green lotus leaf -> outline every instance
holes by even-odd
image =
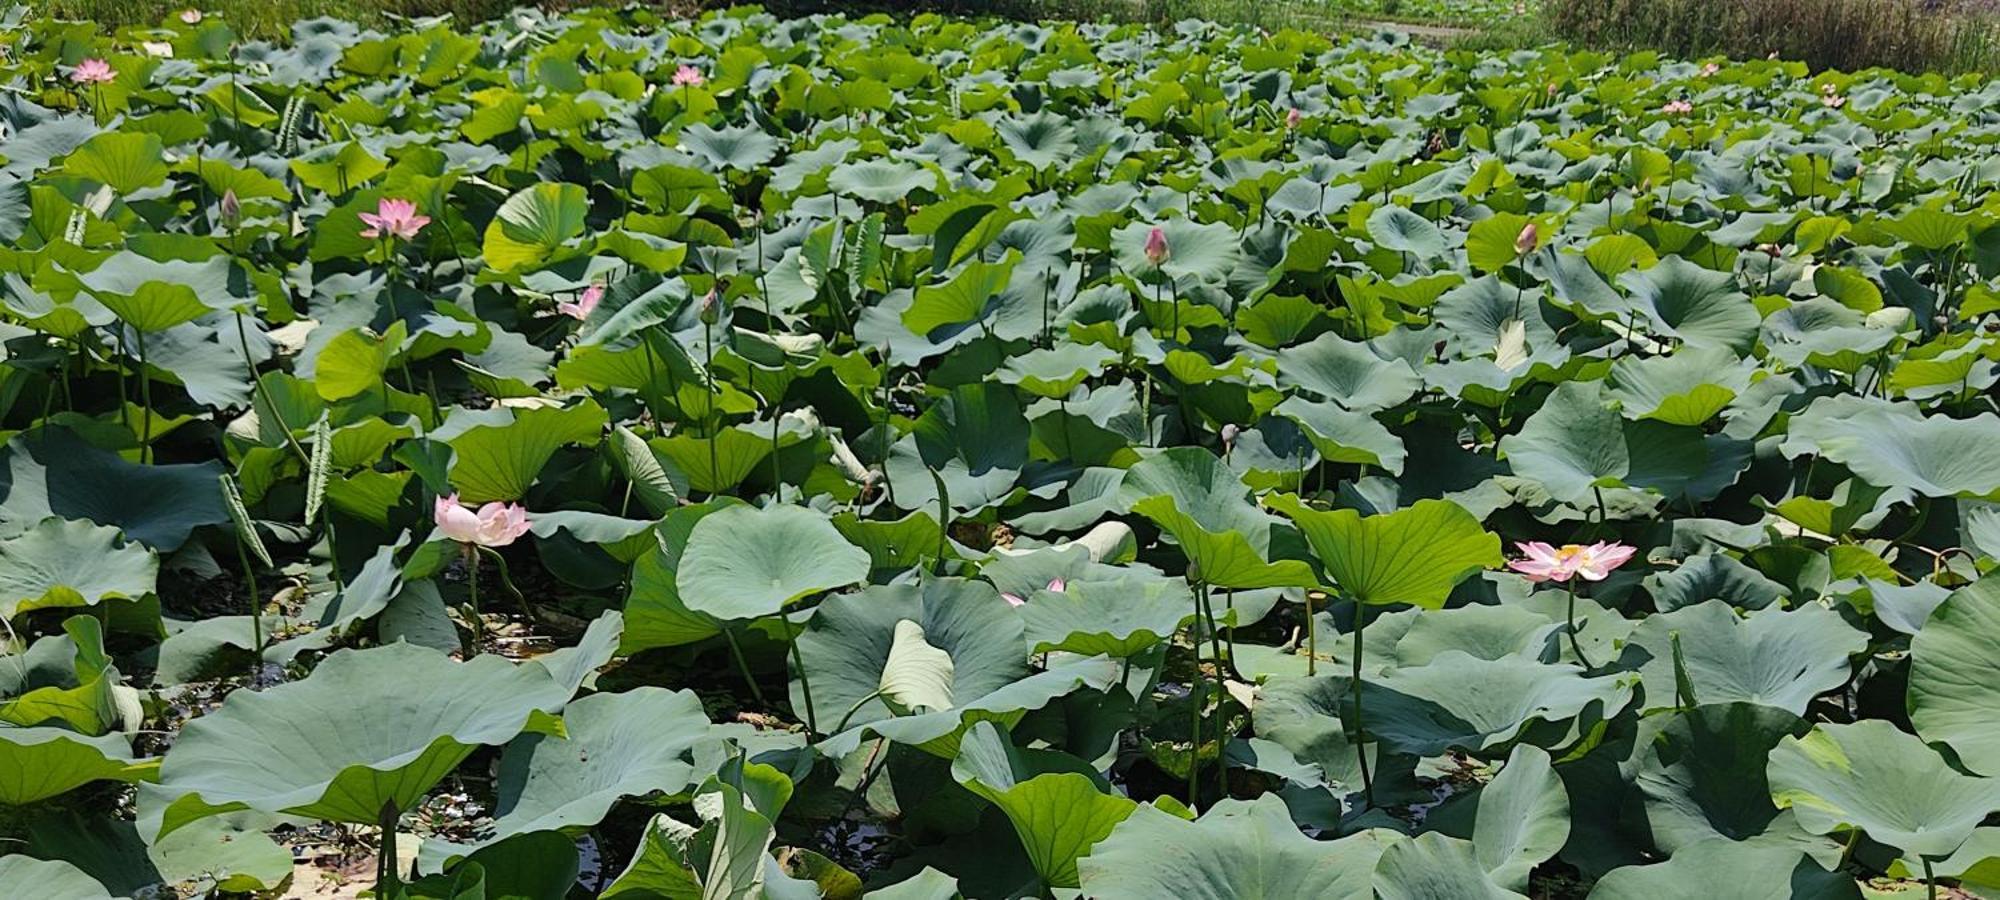
[[[1185,900],[1233,900],[1249,896],[1276,900],[1369,896],[1378,859],[1400,837],[1383,831],[1363,831],[1332,841],[1316,841],[1301,834],[1280,798],[1268,794],[1251,801],[1224,799],[1192,822],[1152,805],[1140,805],[1078,863],[1079,881],[1085,897],[1176,897]]]
[[[1655,843],[1671,854],[1718,837],[1734,841],[1750,840],[1773,830],[1783,814],[1771,801],[1766,769],[1769,754],[1784,738],[1802,736],[1809,727],[1797,714],[1752,703],[1721,703],[1702,705],[1641,719],[1634,781],[1645,796],[1645,820]]]
[[[1156,223],[1134,222],[1115,230],[1110,236],[1111,250],[1120,268],[1128,272],[1159,272],[1175,282],[1183,279],[1212,283],[1222,281],[1234,270],[1241,256],[1236,229],[1223,222],[1199,223],[1183,218],[1170,218]],[[1155,267],[1143,250],[1153,227],[1161,228],[1168,246],[1168,256]]]
[[[1390,205],[1377,209],[1367,220],[1367,235],[1378,245],[1393,252],[1413,255],[1421,259],[1434,259],[1444,254],[1448,248],[1443,234],[1436,225],[1408,208]]]
[[[932,697],[931,709],[947,709],[1004,687],[1026,674],[1027,649],[1021,623],[995,589],[983,582],[928,577],[920,583],[869,587],[855,593],[832,595],[822,602],[797,642],[812,681],[813,697],[821,719],[861,724],[897,715],[896,707],[880,696],[892,679],[890,664],[896,662],[943,677],[944,697]],[[793,694],[796,708],[804,709],[803,685],[794,681]]]
[[[64,170],[103,183],[123,195],[164,182],[169,173],[160,137],[154,134],[107,131],[98,134],[72,152],[64,162]]]
[[[17,534],[52,517],[83,519],[122,529],[127,537],[163,552],[179,549],[195,528],[229,522],[217,480],[223,470],[219,463],[139,465],[85,443],[69,431],[41,431],[13,438],[0,452],[0,534]]]
[[[938,498],[932,472],[943,481],[952,507],[976,512],[1009,497],[1028,462],[1029,425],[1011,388],[997,384],[969,384],[953,389],[947,398],[927,409],[917,422],[910,436],[895,446],[886,465],[887,475],[896,485],[896,503],[904,509],[935,508]]]
[[[769,161],[781,148],[781,142],[754,125],[714,128],[705,123],[695,123],[680,132],[680,141],[685,148],[710,164],[711,168],[750,171]]]
[[[458,855],[509,837],[539,831],[573,831],[598,825],[620,799],[656,793],[674,795],[692,790],[702,776],[694,759],[696,746],[715,740],[699,699],[691,692],[643,686],[627,692],[597,694],[577,700],[563,709],[564,736],[526,733],[510,742],[500,764],[493,836],[473,845],[444,845],[437,849]]]
[[[73,898],[77,900],[109,899],[113,896],[102,884],[68,862],[57,860],[44,860],[18,854],[0,856],[0,891],[10,896],[35,896]]]
[[[1365,517],[1355,510],[1316,511],[1295,497],[1280,496],[1272,504],[1291,518],[1312,546],[1329,580],[1346,596],[1363,603],[1378,605],[1409,604],[1431,609],[1440,608],[1458,583],[1484,569],[1502,564],[1499,537],[1483,529],[1477,520],[1457,504],[1443,500],[1423,500],[1406,509]]]
[[[1020,258],[1012,253],[997,263],[971,261],[946,284],[918,288],[910,305],[900,316],[901,323],[912,333],[921,337],[933,337],[942,329],[974,323],[984,323],[997,312],[1001,294],[1007,287]]]
[[[1676,496],[1685,491],[1706,465],[1709,453],[1698,430],[1648,422],[1628,423],[1608,405],[1609,397],[1600,382],[1567,382],[1560,384],[1517,433],[1501,439],[1500,450],[1516,474],[1541,484],[1557,501],[1580,506],[1595,506],[1596,491],[1608,488],[1627,487]]]
[[[1408,451],[1402,440],[1369,414],[1343,409],[1331,402],[1313,402],[1294,395],[1279,403],[1273,412],[1298,424],[1316,452],[1326,461],[1378,466],[1393,475],[1402,475]],[[1300,460],[1292,460],[1293,468],[1299,467]]]
[[[1276,520],[1247,501],[1247,486],[1213,454],[1201,448],[1179,446],[1150,457],[1127,470],[1119,492],[1133,511],[1149,518],[1175,538],[1198,579],[1212,585],[1237,588],[1306,585],[1313,580],[1309,568],[1297,560],[1266,560]]]
[[[788,605],[807,596],[867,579],[871,565],[867,553],[846,541],[825,514],[795,506],[774,506],[761,509],[736,505],[707,515],[694,524],[675,577],[679,599],[689,610],[721,619],[750,619],[777,613]]]
[[[1077,861],[1133,812],[1137,804],[1125,797],[1104,793],[1090,775],[1073,772],[1023,772],[1001,761],[1015,754],[1006,735],[990,723],[979,722],[967,732],[951,771],[961,784],[998,807],[1013,825],[1030,860],[1045,887],[1078,887]]]
[[[2000,682],[2000,621],[2000,576],[1991,575],[1951,593],[1910,641],[1908,707],[1911,724],[1924,740],[1949,746],[1965,768],[1980,775],[2000,775]]]
[[[1194,614],[1194,598],[1184,585],[1174,580],[1134,580],[1120,581],[1069,581],[1062,591],[1039,590],[1019,609],[1032,653],[1062,650],[1085,655],[1105,655],[1123,659],[1143,653],[1171,638],[1185,620]]]
[[[1734,273],[1713,271],[1677,256],[1667,256],[1652,267],[1624,274],[1619,280],[1647,315],[1657,333],[1677,338],[1692,348],[1726,348],[1741,354],[1747,352],[1755,342],[1762,318],[1748,296],[1734,289],[1736,283]]]
[[[1101,345],[1066,343],[1052,348],[1034,350],[1011,358],[999,376],[1004,382],[1017,385],[1036,397],[1065,398],[1086,379],[1103,373],[1107,366],[1118,358],[1117,353]]]
[[[404,643],[363,650],[345,650],[329,656],[308,678],[262,691],[232,693],[222,707],[186,726],[161,767],[161,786],[177,796],[164,818],[161,835],[206,816],[241,808],[362,824],[380,821],[384,807],[406,810],[479,746],[503,744],[530,727],[546,728],[547,715],[559,711],[576,690],[569,657],[549,657],[518,665],[488,654],[460,663],[437,651]]]
[[[159,261],[127,250],[106,259],[95,268],[78,276],[83,289],[122,320],[142,332],[160,332],[220,309],[227,309],[247,301],[251,290],[240,271],[227,257],[216,256],[201,264],[177,260]]]
[[[700,900],[770,896],[767,878],[777,865],[768,853],[775,836],[775,810],[768,815],[755,807],[745,793],[732,785],[711,780],[697,796],[696,810],[706,821],[695,827],[659,814],[647,825],[639,847],[625,869],[598,895],[603,898],[686,898]]]
[[[1660,611],[1671,611],[1697,605],[1709,600],[1719,600],[1730,606],[1746,609],[1763,609],[1783,599],[1789,593],[1784,586],[1726,553],[1704,551],[1686,559],[1678,569],[1648,576],[1643,583]]]
[[[722,620],[687,608],[678,591],[678,573],[694,524],[707,515],[733,505],[733,501],[715,500],[681,508],[668,513],[656,530],[656,544],[634,562],[624,613],[626,623],[620,650],[630,654],[648,648],[677,646],[701,641],[719,634],[724,626]]]
[[[1459,651],[1445,651],[1424,666],[1395,668],[1365,682],[1362,692],[1368,731],[1383,743],[1404,752],[1430,756],[1455,747],[1477,752],[1513,740],[1536,722],[1562,723],[1583,715],[1607,720],[1628,704],[1631,690],[1616,677],[1588,677],[1576,666],[1543,664],[1519,657],[1483,661]]]
[[[1629,418],[1657,420],[1671,425],[1695,426],[1705,423],[1726,409],[1750,384],[1753,368],[1722,347],[1691,348],[1663,357],[1621,359],[1612,365],[1610,396],[1621,404],[1621,412]]]
[[[1845,396],[1821,400],[1794,418],[1783,447],[1788,456],[1811,452],[1847,466],[1866,482],[1882,488],[1905,488],[1929,497],[1984,496],[2000,490],[2000,418],[1989,413],[1964,419],[1924,415],[1909,403],[1887,404]]]
[[[579,185],[543,182],[516,193],[503,203],[484,233],[482,253],[488,265],[502,273],[549,261],[569,240],[583,233],[589,206],[588,190]]]
[[[827,177],[827,185],[835,191],[878,204],[892,204],[919,190],[937,190],[937,174],[916,164],[894,159],[872,159],[835,166]]]
[[[1472,840],[1478,863],[1497,885],[1510,890],[1527,890],[1531,870],[1554,856],[1569,838],[1571,809],[1566,788],[1553,769],[1549,755],[1538,747],[1522,743],[1512,750],[1501,773],[1480,791]]]
[[[1387,900],[1519,900],[1526,896],[1500,886],[1483,868],[1480,854],[1472,842],[1435,832],[1427,832],[1408,840],[1396,842],[1383,851],[1376,868],[1374,896]]]
[[[1932,749],[1886,720],[1872,719],[1846,724],[1821,724],[1802,737],[1784,737],[1770,754],[1767,771],[1773,800],[1779,807],[1793,810],[1800,825],[1808,832],[1822,834],[1858,829],[1874,840],[1910,854],[1936,858],[1955,852],[1984,818],[2000,808],[2000,780],[1969,776],[1955,771]]]
[[[1681,672],[1696,704],[1752,703],[1782,709],[1801,716],[1816,696],[1839,688],[1851,677],[1850,659],[1868,648],[1868,635],[1847,624],[1839,614],[1816,604],[1789,611],[1774,606],[1740,616],[1729,604],[1719,599],[1647,617],[1633,630],[1620,665],[1638,669],[1645,687],[1644,709],[1651,710],[1677,706],[1677,667],[1673,643],[1678,636]]]
[[[936,869],[927,866],[917,874],[891,885],[869,891],[863,896],[868,900],[959,900],[962,896],[956,879]]]
[[[1406,400],[1423,385],[1421,379],[1404,361],[1381,358],[1365,344],[1349,342],[1331,332],[1304,344],[1280,350],[1278,354],[1279,384],[1313,392],[1350,410],[1369,412],[1392,407]]]
[[[498,412],[495,416],[473,411],[457,412],[431,436],[454,449],[448,477],[464,503],[478,504],[490,501],[513,501],[523,496],[555,452],[567,444],[591,444],[600,439],[607,420],[606,412],[594,403],[586,402],[570,407],[540,407]]]
[[[22,806],[56,796],[95,781],[135,782],[154,777],[159,761],[134,758],[128,741],[123,735],[87,736],[53,726],[20,728],[8,726],[0,729],[0,805]]]
[[[23,612],[48,607],[89,607],[111,600],[135,600],[153,592],[159,563],[146,547],[122,542],[117,528],[51,517],[15,537],[0,541],[0,619],[10,619]]]
[[[1796,847],[1777,845],[1757,845],[1717,839],[1681,848],[1665,863],[1617,868],[1600,879],[1589,895],[1590,900],[1651,900],[1673,896],[1698,896],[1720,900],[1767,900],[1776,896],[1799,900],[1858,900],[1862,895],[1852,878],[1839,871],[1829,872]]]

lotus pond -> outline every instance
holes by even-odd
[[[1483,55],[1288,32],[839,17],[786,20],[739,9],[685,22],[637,12],[524,13],[471,29],[415,20],[393,34],[304,20],[284,45],[239,41],[218,15],[117,32],[18,16],[0,30],[0,647],[0,897],[373,894],[380,897],[1819,898],[1991,892],[2000,876],[2000,430],[1999,83],[1544,50]]]

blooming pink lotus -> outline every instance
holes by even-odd
[[[1844,106],[1846,98],[1837,94],[1826,94],[1821,97],[1821,101],[1824,106],[1831,109],[1838,109]]]
[[[71,82],[79,84],[99,84],[111,82],[116,79],[116,72],[106,60],[96,57],[83,59],[73,68],[70,74]]]
[[[518,504],[489,502],[475,510],[462,504],[455,493],[447,497],[438,497],[434,509],[434,521],[439,531],[450,540],[473,546],[496,548],[509,545],[527,531],[529,526],[526,509]]]
[[[1525,255],[1534,251],[1539,246],[1539,232],[1536,224],[1530,220],[1518,233],[1514,245],[1517,256]]]
[[[416,214],[416,207],[412,201],[394,198],[382,198],[375,213],[360,212],[357,216],[369,227],[360,232],[361,237],[372,239],[387,237],[406,240],[413,239],[423,227],[431,221],[430,217]]]
[[[698,86],[704,83],[706,79],[700,69],[690,65],[683,64],[678,66],[670,82],[676,86]]]
[[[1302,114],[1300,110],[1296,108],[1292,108],[1286,113],[1285,124],[1288,129],[1296,129],[1302,121]]]
[[[204,19],[204,14],[201,10],[193,8],[188,8],[181,11],[178,16],[181,22],[185,24],[192,25],[200,23]]]
[[[558,312],[581,321],[587,318],[601,302],[605,293],[605,286],[594,283],[584,289],[574,302],[558,302],[557,307]]]
[[[1149,233],[1144,246],[1144,254],[1148,261],[1156,267],[1164,263],[1171,255],[1166,236],[1162,228],[1158,227],[1152,227]]]
[[[1012,606],[1018,607],[1026,604],[1026,599],[1017,594],[1009,592],[1002,592],[1000,596]],[[1066,592],[1066,580],[1058,577],[1049,581],[1045,589],[1049,591],[1060,593]]]
[[[1591,582],[1603,581],[1610,572],[1628,561],[1637,550],[1633,547],[1618,543],[1599,542],[1589,545],[1568,544],[1559,548],[1544,542],[1516,542],[1517,547],[1527,558],[1507,562],[1507,566],[1535,582],[1567,582],[1578,575]]]
[[[1707,62],[1699,72],[1704,77],[1712,76],[1718,73],[1721,69],[1720,65],[1715,62]]]
[[[1667,103],[1661,108],[1661,112],[1671,115],[1684,115],[1691,114],[1694,108],[1691,102],[1684,99],[1675,99]]]

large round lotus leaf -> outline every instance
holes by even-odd
[[[1828,872],[1797,848],[1782,845],[1768,846],[1714,839],[1680,849],[1667,862],[1614,869],[1599,880],[1588,896],[1590,900],[1659,900],[1670,897],[1701,897],[1707,900],[1770,900],[1777,897],[1792,900],[1858,900],[1862,896],[1853,879],[1841,871]]]
[[[1431,609],[1441,608],[1454,586],[1482,569],[1502,564],[1499,537],[1482,529],[1478,521],[1457,504],[1444,500],[1423,500],[1406,509],[1365,517],[1355,510],[1316,511],[1290,495],[1274,499],[1273,505],[1290,517],[1310,543],[1328,577],[1343,595],[1366,604],[1408,604]]]
[[[1351,410],[1373,411],[1394,406],[1402,402],[1422,386],[1421,380],[1406,362],[1382,358],[1366,345],[1347,341],[1333,333],[1327,333],[1307,343],[1281,350],[1278,354],[1279,384],[1308,390]]]
[[[919,668],[940,674],[937,667],[918,664],[940,652],[949,663],[943,686],[952,701],[967,701],[1006,686],[1027,674],[1027,649],[1020,620],[990,584],[953,578],[925,578],[921,583],[878,586],[829,598],[818,607],[798,643],[811,682],[814,705],[823,728],[832,729],[844,716],[852,726],[897,715],[891,703],[878,696],[888,678],[913,677]],[[804,685],[795,679],[792,688],[794,708],[804,709]],[[918,630],[903,629],[900,654],[898,628],[906,622]],[[900,658],[903,664],[891,672],[889,662]]]
[[[2000,490],[2000,418],[1989,413],[1967,418],[1923,414],[1914,404],[1861,400],[1850,395],[1822,399],[1792,419],[1782,450],[1789,455],[1814,453],[1849,467],[1855,475],[1871,484],[1886,488],[1905,488],[1930,497],[1983,496]]]
[[[1784,737],[1803,735],[1808,725],[1796,715],[1781,709],[1747,703],[1711,704],[1640,720],[1634,780],[1645,796],[1645,818],[1655,844],[1670,853],[1715,837],[1744,841],[1764,833],[1781,813],[1771,802],[1766,773],[1768,755]]]
[[[1699,426],[1723,411],[1749,385],[1754,368],[1724,347],[1688,349],[1668,356],[1621,359],[1612,365],[1610,396],[1620,402],[1622,413],[1629,418],[1654,419],[1673,425]]]
[[[539,407],[519,410],[463,411],[456,413],[430,436],[452,447],[454,454],[448,477],[464,503],[478,504],[493,500],[512,501],[524,495],[548,460],[566,443],[594,444],[600,437],[607,420],[605,411],[594,402],[585,402],[572,407]]]
[[[1367,733],[1402,752],[1431,756],[1453,748],[1477,751],[1509,741],[1536,721],[1564,722],[1581,715],[1607,721],[1627,704],[1631,691],[1614,676],[1589,678],[1573,665],[1546,665],[1520,656],[1485,661],[1456,650],[1440,653],[1426,666],[1393,669],[1364,683],[1362,692]]]
[[[1392,641],[1377,642],[1377,629],[1390,620],[1387,616],[1370,621],[1364,643],[1368,657],[1374,660],[1379,652],[1386,661],[1402,667],[1427,665],[1441,653],[1455,649],[1488,661],[1521,654],[1529,658],[1541,657],[1561,628],[1561,620],[1523,606],[1478,604],[1404,614],[1409,627]],[[1344,656],[1352,646],[1351,636],[1343,634],[1337,653]],[[1579,603],[1579,620],[1584,618],[1585,603]]]
[[[999,375],[1002,381],[1017,385],[1035,396],[1057,398],[1067,397],[1084,380],[1103,371],[1117,356],[1116,352],[1102,345],[1067,343],[1051,348],[1034,350],[1011,358]]]
[[[1038,590],[1020,610],[1032,652],[1064,650],[1085,655],[1106,655],[1122,658],[1142,653],[1170,638],[1194,612],[1194,597],[1183,583],[1160,579],[1135,579],[1123,581],[1071,581],[1063,591]]]
[[[232,693],[221,708],[188,724],[161,766],[161,786],[179,796],[162,822],[162,834],[210,813],[247,808],[355,823],[377,822],[385,805],[407,810],[478,746],[503,744],[564,706],[580,682],[575,651],[518,664],[487,654],[460,663],[437,651],[404,643],[363,650],[347,650],[329,656],[308,678],[262,691]]]
[[[158,261],[130,251],[121,251],[79,277],[83,288],[125,322],[142,332],[158,332],[248,300],[253,292],[242,273],[227,256],[217,255],[200,264],[183,260]]]
[[[1708,455],[1698,430],[1651,423],[1629,423],[1609,406],[1610,399],[1599,382],[1562,382],[1519,431],[1500,440],[1500,451],[1517,475],[1540,483],[1557,501],[1594,508],[1596,490],[1620,487],[1651,489],[1673,496],[1705,467]]]
[[[1793,810],[1801,827],[1818,835],[1859,828],[1872,839],[1910,854],[1942,858],[1956,850],[1987,815],[2000,810],[2000,780],[1959,774],[1920,739],[1902,731],[1886,720],[1870,719],[1848,724],[1820,724],[1803,737],[1785,737],[1770,754],[1767,771],[1774,803]]]
[[[740,789],[711,780],[697,799],[695,810],[706,820],[698,827],[659,814],[647,825],[632,860],[598,896],[631,900],[659,898],[699,898],[705,900],[740,897],[783,896],[774,892],[767,895],[767,874],[777,867],[767,853],[775,835],[772,817],[757,809]]]
[[[1250,801],[1223,799],[1192,823],[1152,805],[1141,805],[1077,864],[1083,896],[1112,898],[1173,897],[1183,900],[1235,900],[1247,897],[1287,900],[1369,896],[1377,861],[1398,836],[1382,831],[1365,831],[1333,841],[1317,841],[1301,834],[1281,800],[1269,794]]]
[[[988,720],[1010,728],[1030,711],[1041,709],[1057,699],[1082,690],[1104,691],[1119,680],[1121,670],[1115,661],[1101,656],[1061,664],[1014,681],[982,695],[968,696],[970,692],[955,689],[952,709],[879,718],[862,725],[855,725],[816,745],[826,757],[839,758],[853,752],[870,734],[915,747],[937,756],[955,757],[962,732],[971,725]],[[819,689],[815,680],[815,697]]]
[[[1145,247],[1153,227],[1161,228],[1166,240],[1169,255],[1156,269],[1175,281],[1186,279],[1210,283],[1223,281],[1236,265],[1240,254],[1236,229],[1223,222],[1197,223],[1184,218],[1172,218],[1156,223],[1134,222],[1116,230],[1111,236],[1111,248],[1118,265],[1127,272],[1148,272],[1156,270],[1145,254]]]
[[[55,727],[0,727],[0,805],[20,806],[53,797],[94,781],[107,780],[134,782],[150,776],[159,764],[155,761],[134,759],[127,739],[119,734],[91,737]]]
[[[689,610],[723,619],[751,619],[773,614],[802,597],[867,579],[871,564],[866,552],[846,541],[824,513],[798,506],[776,505],[762,509],[738,505],[707,515],[694,524],[675,579],[680,599]]]
[[[1026,773],[1005,764],[1013,748],[1003,743],[1010,739],[990,723],[974,724],[962,742],[960,756],[953,764],[953,775],[970,790],[997,806],[1013,825],[1030,860],[1046,887],[1078,887],[1077,861],[1133,812],[1138,805],[1126,797],[1105,793],[1090,775],[1074,772]]]
[[[69,432],[44,430],[14,438],[0,453],[0,534],[20,532],[52,516],[68,519],[85,519],[124,530],[127,536],[163,552],[178,549],[196,527],[230,522],[218,484],[223,470],[219,463],[138,465],[91,446]]]
[[[589,192],[583,186],[543,181],[517,193],[503,203],[484,232],[483,255],[488,265],[503,272],[547,261],[568,240],[582,233],[589,210]]]
[[[1435,832],[1426,832],[1412,839],[1394,843],[1383,852],[1377,864],[1374,882],[1375,896],[1384,900],[1525,900],[1524,896],[1497,884],[1482,867],[1480,855],[1472,842]]]
[[[1711,270],[1676,256],[1668,256],[1649,268],[1628,273],[1620,280],[1647,315],[1657,333],[1678,338],[1693,348],[1724,347],[1741,354],[1752,348],[1762,318],[1748,296],[1735,289],[1736,277],[1732,272]]]
[[[1404,442],[1368,413],[1344,409],[1332,402],[1315,402],[1293,395],[1277,405],[1276,414],[1292,421],[1302,428],[1312,447],[1326,461],[1338,463],[1356,463],[1377,466],[1394,475],[1402,474],[1407,454]],[[1294,458],[1283,461],[1287,470],[1296,469],[1303,454],[1294,454]]]
[[[100,883],[70,863],[58,860],[43,860],[19,854],[0,856],[0,895],[19,897],[44,897],[71,900],[109,900],[113,895]]]
[[[1390,205],[1376,210],[1367,220],[1366,227],[1369,238],[1382,247],[1398,253],[1413,254],[1422,259],[1430,259],[1442,255],[1447,248],[1445,238],[1435,223],[1407,208]]]
[[[49,518],[27,532],[0,542],[0,619],[10,619],[22,612],[49,607],[82,607],[96,605],[107,600],[134,600],[153,592],[158,564],[153,554],[142,545],[122,543],[118,529],[86,522]]]
[[[1571,827],[1571,808],[1567,790],[1553,768],[1548,753],[1529,744],[1519,744],[1511,752],[1501,773],[1479,792],[1472,842],[1478,863],[1497,885],[1512,890],[1527,890],[1531,870],[1556,854],[1568,839]]]
[[[1678,636],[1684,671],[1696,704],[1751,703],[1780,708],[1801,716],[1816,695],[1839,688],[1851,676],[1850,658],[1868,648],[1868,635],[1847,624],[1840,615],[1823,606],[1809,605],[1791,611],[1770,607],[1741,616],[1723,600],[1714,600],[1648,617],[1634,629],[1619,664],[1639,670],[1645,687],[1645,709],[1657,709],[1677,706],[1674,638]]]
[[[932,473],[943,481],[950,505],[957,510],[979,511],[1009,497],[1028,462],[1030,426],[1012,389],[1000,384],[972,384],[953,389],[948,399],[930,407],[918,420],[910,437],[895,446],[885,468],[888,478],[894,483],[896,504],[905,509],[936,509],[939,499]]]
[[[628,692],[591,695],[564,707],[562,736],[525,733],[509,744],[498,769],[497,802],[491,837],[470,845],[425,846],[425,854],[459,855],[514,835],[538,831],[579,829],[597,825],[620,799],[658,792],[669,795],[687,792],[701,780],[694,756],[696,745],[715,739],[700,701],[692,692],[641,686]]]
[[[1928,741],[1949,745],[1965,768],[1981,775],[2000,775],[2000,576],[1989,576],[1957,590],[1936,609],[1911,641],[1908,698],[1910,721],[1918,734]]]
[[[1310,569],[1297,560],[1268,561],[1275,519],[1248,502],[1248,486],[1216,456],[1203,448],[1179,446],[1149,457],[1127,470],[1119,494],[1132,510],[1149,518],[1174,537],[1189,561],[1191,577],[1213,585],[1238,588],[1305,585],[1312,582]]]

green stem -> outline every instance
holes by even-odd
[[[488,547],[479,547],[486,555],[494,561],[503,588],[517,600],[524,614],[531,622],[535,618],[534,611],[524,594],[512,583],[508,566],[503,556],[495,549]]]
[[[1587,670],[1593,668],[1592,664],[1581,650],[1577,637],[1577,630],[1575,618],[1576,594],[1574,580],[1564,582],[1567,589],[1565,624],[1565,630],[1573,653],[1577,658],[1580,664]]]
[[[150,397],[150,379],[147,372],[146,332],[142,329],[135,329],[138,355],[138,369],[137,373],[142,408],[142,417],[140,447],[141,463],[150,463],[154,457],[150,445],[152,435],[153,409]]]
[[[401,815],[391,800],[381,810],[379,823],[380,829],[378,852],[378,874],[375,896],[387,900],[396,896],[400,889],[396,847],[398,822]]]
[[[799,640],[794,635],[789,641],[794,664],[798,670],[805,703],[806,723],[810,733],[818,733],[813,695]]]
[[[480,639],[483,633],[483,612],[479,592],[479,577],[480,561],[475,545],[468,544],[465,559],[468,576],[468,591],[469,621],[472,626],[473,640],[468,656],[476,655],[479,651]]]
[[[1312,593],[1309,589],[1304,596],[1308,653],[1308,677],[1316,675],[1316,628],[1311,597]]]
[[[708,444],[711,479],[711,485],[719,489],[721,482],[717,447],[719,430],[722,424],[717,391],[713,368],[713,350],[712,325],[704,322],[705,375],[709,392],[707,413],[714,419],[708,430]]]
[[[1374,805],[1371,776],[1366,751],[1367,746],[1363,705],[1363,673],[1364,636],[1366,620],[1367,604],[1356,601],[1354,648],[1351,671],[1351,689],[1354,711],[1354,725],[1353,732],[1358,762],[1363,782],[1365,798],[1370,806]]]
[[[863,697],[851,706],[840,719],[834,730],[835,734],[845,731],[852,717],[864,706],[870,701],[879,698],[882,693],[882,689],[878,689]]]
[[[1936,900],[1938,893],[1936,881],[1931,860],[1927,857],[1921,857],[1927,889],[1927,900]]]
[[[748,686],[754,698],[761,708],[769,706],[748,665],[747,661],[731,629],[724,627],[723,632],[735,663],[741,676]]]
[[[299,444],[282,412],[264,389],[252,358],[247,340],[247,331],[244,323],[245,317],[239,309],[236,313],[236,328],[241,352],[251,379],[253,399],[262,403],[262,409],[269,411],[283,435],[287,444],[301,460],[310,467],[311,455]]]
[[[244,541],[240,533],[236,537],[236,550],[244,575],[249,596],[253,635],[253,666],[251,674],[251,683],[253,687],[261,680],[263,673],[264,645],[261,621],[262,606],[261,591]]]

